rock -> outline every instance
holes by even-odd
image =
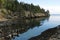
[[[60,34],[59,35],[58,33],[57,38],[60,39]]]

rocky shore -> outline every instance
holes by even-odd
[[[54,28],[49,29],[41,33],[41,35],[28,39],[31,40],[60,40],[60,25]]]

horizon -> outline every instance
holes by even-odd
[[[29,4],[33,3],[35,5],[39,5],[40,7],[46,9],[44,10],[49,10],[50,12],[50,14],[60,14],[60,10],[59,6],[60,8],[59,3],[60,5],[60,0],[17,0],[20,2],[28,3]]]

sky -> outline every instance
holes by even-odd
[[[50,14],[60,14],[60,0],[18,0],[19,2],[23,2],[31,4],[32,3],[35,5],[39,5],[40,7],[46,9],[44,10],[49,10],[50,12]]]

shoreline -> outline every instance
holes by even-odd
[[[36,18],[47,17],[51,17],[49,16],[36,16],[32,17],[22,17],[20,18],[25,19]]]
[[[60,25],[57,26],[57,27],[49,29],[41,33],[42,34],[29,39],[30,40],[56,40],[54,39],[60,40],[60,31],[59,33],[60,29]]]

